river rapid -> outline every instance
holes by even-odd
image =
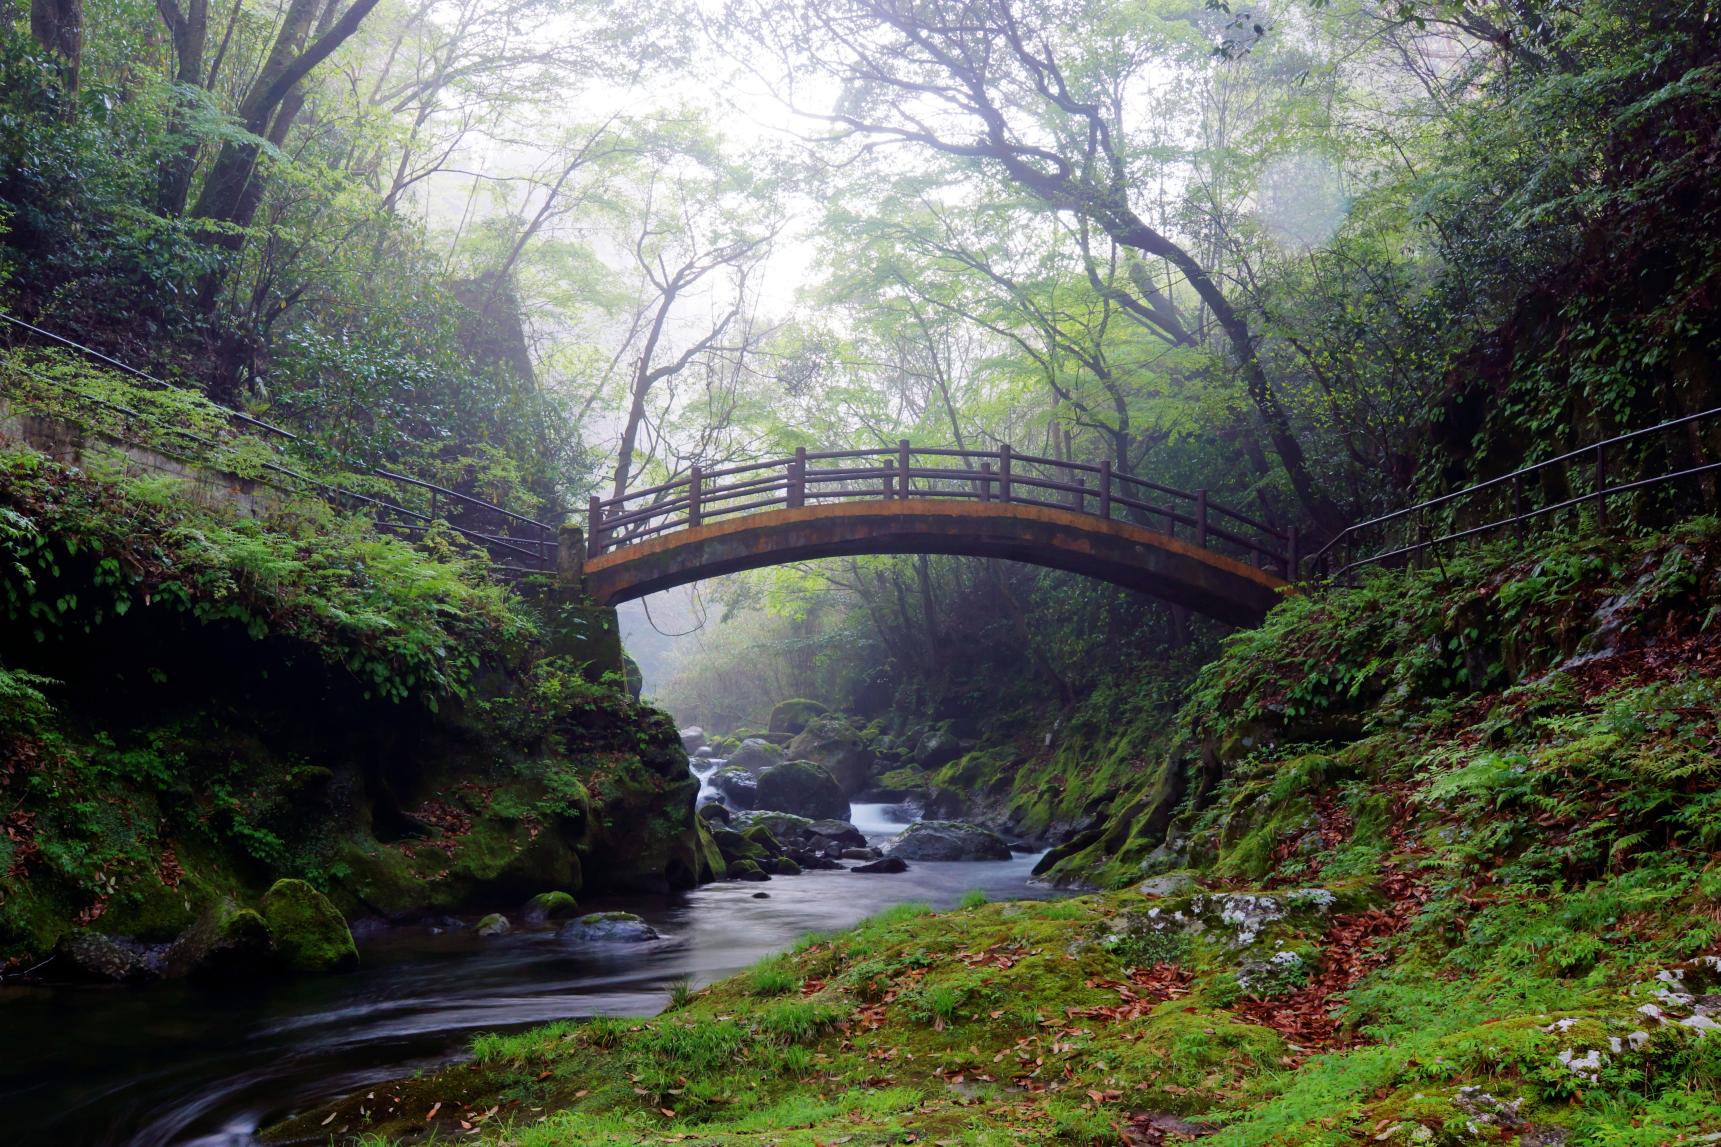
[[[39,986],[0,989],[0,1141],[11,1147],[250,1147],[257,1128],[309,1104],[458,1058],[478,1032],[517,1029],[558,1019],[599,1015],[646,1016],[660,1011],[674,982],[710,983],[790,945],[805,933],[840,930],[890,905],[916,900],[947,908],[972,888],[999,899],[1058,895],[1028,882],[1036,855],[1019,855],[1007,862],[914,862],[904,874],[857,875],[846,871],[812,871],[763,883],[720,883],[671,897],[583,902],[580,910],[626,909],[646,918],[666,938],[655,945],[575,950],[558,943],[554,931],[482,939],[469,930],[393,929],[360,940],[362,968],[353,974],[218,985],[175,982],[143,987]],[[903,828],[890,806],[855,804],[852,821],[875,844]]]

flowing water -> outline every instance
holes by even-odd
[[[1002,862],[915,863],[902,875],[858,875],[843,871],[813,871],[760,884],[719,883],[673,897],[582,905],[582,909],[625,908],[647,918],[666,938],[649,947],[573,951],[547,931],[480,940],[469,931],[394,930],[360,943],[364,966],[354,974],[216,986],[180,982],[141,987],[0,987],[0,1142],[7,1147],[236,1147],[253,1144],[256,1127],[312,1103],[456,1058],[476,1032],[513,1029],[557,1019],[601,1014],[648,1015],[661,1009],[675,980],[710,983],[788,945],[807,932],[837,930],[892,904],[918,899],[945,908],[976,887],[994,898],[1054,895],[1028,883],[1033,855]],[[875,842],[902,829],[889,805],[853,805],[853,822]]]

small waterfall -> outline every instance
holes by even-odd
[[[709,803],[722,801],[721,794],[710,784],[710,778],[727,760],[713,757],[694,757],[690,758],[690,771],[700,782],[700,788],[696,800],[696,808]]]

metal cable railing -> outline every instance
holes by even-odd
[[[261,468],[278,479],[291,482],[300,491],[312,493],[344,511],[369,513],[376,529],[409,537],[423,536],[437,521],[486,550],[498,575],[515,576],[552,570],[556,565],[557,531],[553,526],[489,502],[440,485],[381,468],[354,466],[354,470],[395,485],[396,489],[422,491],[428,498],[429,512],[316,479],[280,462],[262,461]],[[74,351],[103,366],[118,370],[158,390],[185,390],[90,347],[0,311],[0,321]],[[304,441],[298,434],[243,413],[216,405],[220,414],[238,426],[292,442]],[[145,418],[138,411],[93,395],[81,394],[76,397],[133,421]],[[222,445],[183,427],[166,426],[160,429],[210,450]],[[54,381],[14,363],[12,368],[50,384]],[[473,525],[450,520],[449,510],[473,520]],[[189,455],[175,454],[181,461],[200,461]]]
[[[1599,441],[1453,492],[1348,527],[1304,561],[1306,574],[1341,580],[1365,567],[1403,565],[1436,547],[1510,529],[1523,541],[1530,524],[1548,515],[1588,506],[1599,529],[1608,528],[1611,501],[1630,496],[1642,500],[1653,490],[1695,483],[1698,492],[1668,490],[1670,499],[1683,494],[1691,509],[1714,509],[1718,503],[1713,475],[1721,469],[1721,461],[1711,461],[1718,444],[1704,442],[1705,432],[1721,431],[1721,408],[1714,408]],[[1651,504],[1635,506],[1633,517],[1646,521],[1659,510]],[[1676,517],[1681,508],[1670,505],[1658,511]]]

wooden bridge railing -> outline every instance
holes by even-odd
[[[706,470],[694,465],[686,477],[605,500],[593,496],[589,501],[587,539],[589,558],[668,532],[760,510],[857,500],[953,499],[1061,508],[1108,519],[1128,520],[1288,576],[1298,567],[1296,530],[1282,531],[1210,499],[1205,491],[1184,491],[1114,470],[1108,462],[1086,464],[1015,453],[1007,444],[991,451],[914,447],[905,439],[896,448],[812,452],[798,448],[793,457]]]

